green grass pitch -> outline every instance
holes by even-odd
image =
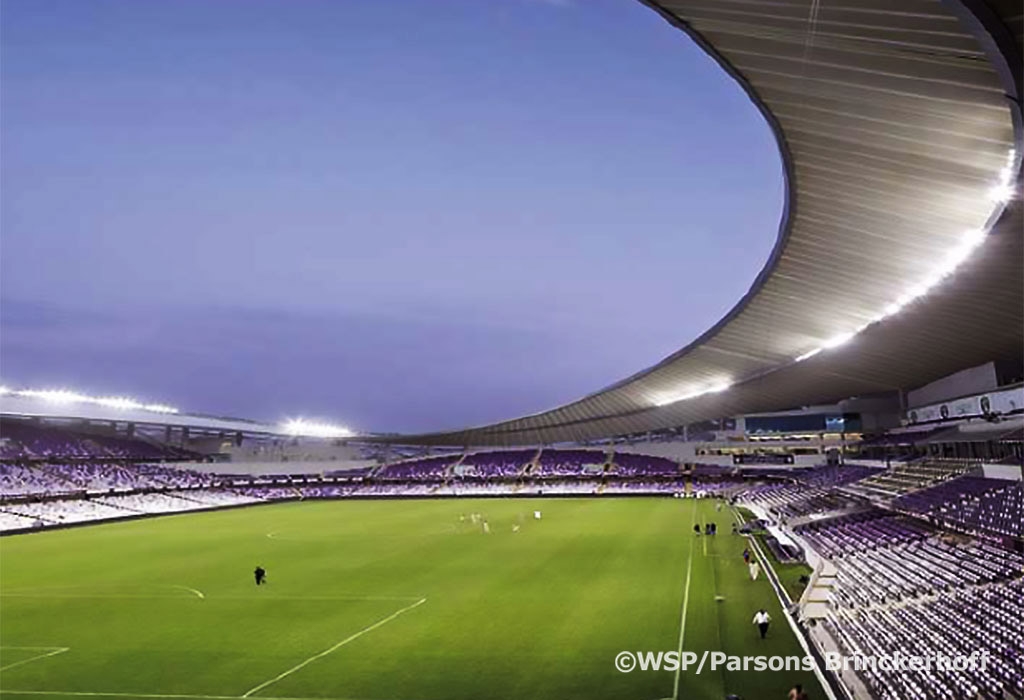
[[[0,540],[0,695],[16,700],[123,697],[242,698],[322,698],[370,700],[602,700],[715,699],[734,692],[746,700],[780,698],[798,681],[821,698],[820,688],[809,672],[754,672],[617,672],[612,661],[619,651],[676,650],[685,599],[684,649],[738,654],[797,655],[802,654],[766,578],[750,582],[741,555],[746,539],[730,534],[732,514],[711,502],[660,498],[568,499],[432,500],[291,503],[159,518],[8,537]],[[750,618],[763,605],[775,618],[767,641],[761,641]],[[693,522],[718,521],[720,534],[712,538],[693,535]],[[490,535],[459,516],[480,512],[489,520]],[[257,563],[268,569],[268,585],[257,589],[251,575]]]

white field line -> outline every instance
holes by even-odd
[[[190,592],[202,600],[205,596],[200,590],[186,586],[178,585],[171,585],[170,587]]]
[[[316,660],[328,655],[345,645],[397,618],[401,615],[416,608],[426,602],[427,598],[422,598],[412,604],[404,607],[371,625],[353,634],[325,650],[305,660],[291,668],[245,692],[241,697],[246,698],[296,672]]]
[[[812,652],[804,635],[800,630],[786,602],[789,596],[783,587],[776,582],[778,578],[769,559],[762,551],[755,537],[749,534],[747,537],[752,546],[756,557],[760,560],[762,568],[766,570],[766,575],[779,601],[783,614],[806,657],[812,656]],[[819,664],[815,663],[813,667],[813,671],[828,699],[833,700],[839,700],[828,682]],[[745,522],[735,507],[732,514],[741,525]],[[840,677],[840,683],[844,684]]]
[[[31,647],[5,646],[0,649],[34,649],[41,650],[46,649],[50,651],[38,655],[2,666],[0,666],[0,672],[5,671],[32,662],[67,652],[71,648],[65,647]],[[5,689],[1,692],[7,692]]]
[[[684,642],[685,629],[691,580],[694,547],[694,543],[691,543],[688,557],[686,578],[684,588],[684,596],[680,619],[680,628],[678,646],[677,650],[681,657]],[[680,667],[677,667],[674,680],[672,700],[677,700],[679,696],[680,672]],[[695,500],[692,514],[691,525],[687,532],[688,537],[696,521],[696,517],[697,505]]]

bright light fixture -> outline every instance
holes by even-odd
[[[1,387],[0,395],[8,395],[39,399],[51,403],[60,404],[83,403],[103,406],[123,410],[142,410],[152,412],[171,414],[178,413],[178,409],[162,404],[144,404],[133,399],[122,397],[92,397],[66,389],[33,389],[13,390],[7,387]]]
[[[652,402],[657,406],[662,406],[667,405],[713,393],[718,393],[726,390],[732,386],[732,381],[724,378],[711,383],[698,386],[691,386],[675,392],[670,392],[656,395]]]
[[[840,346],[850,341],[857,332],[849,332],[834,336],[823,343],[822,348],[829,349]]]
[[[820,348],[815,348],[795,358],[795,362],[800,362],[810,358],[816,355],[822,351],[822,348],[818,347]]]
[[[939,264],[929,272],[924,278],[908,287],[898,299],[885,307],[882,313],[872,318],[870,322],[855,331],[843,333],[823,342],[819,347],[809,350],[793,359],[798,362],[808,359],[825,349],[837,347],[845,343],[866,327],[898,313],[913,301],[925,295],[949,276],[984,242],[987,232],[979,229],[972,229],[964,232],[959,242],[948,250],[941,258]],[[1010,149],[1007,155],[1005,165],[1000,171],[997,183],[990,189],[989,196],[993,201],[1004,203],[1010,200],[1015,194],[1014,180],[1016,171],[1016,150]]]
[[[1008,184],[1000,184],[991,188],[989,192],[989,198],[994,202],[1000,202],[1004,203],[1013,198],[1014,192],[1014,188]]]
[[[142,408],[147,411],[159,413],[173,414],[179,412],[177,408],[162,404],[145,404]]]
[[[313,422],[300,418],[286,420],[281,426],[282,431],[286,434],[293,436],[331,438],[338,438],[349,437],[355,434],[350,430],[342,426]]]

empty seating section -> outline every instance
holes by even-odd
[[[5,530],[70,524],[89,521],[115,519],[141,515],[199,510],[255,502],[261,499],[225,490],[192,490],[179,492],[142,493],[90,498],[65,499],[29,502],[0,503],[0,530]]]
[[[892,505],[897,508],[926,515],[935,521],[956,529],[989,533],[1013,537],[1024,537],[1024,487],[1023,483],[972,476],[965,476],[954,480],[900,497]]]
[[[902,606],[840,611],[828,619],[826,626],[838,640],[843,653],[878,657],[897,654],[964,656],[984,652],[988,655],[984,670],[979,667],[962,671],[935,668],[926,674],[872,669],[860,674],[874,694],[882,700],[924,700],[966,698],[1024,698],[1024,674],[1021,655],[1024,648],[1024,633],[1020,622],[1024,617],[1024,582],[1017,580],[980,588],[953,591],[940,597],[912,601]]]
[[[590,450],[543,450],[535,466],[530,473],[532,476],[544,478],[583,475],[600,475],[604,470],[607,455],[603,452]]]
[[[825,626],[844,654],[877,657],[885,655],[952,656],[985,652],[990,656],[986,669],[942,670],[921,674],[874,668],[862,669],[859,674],[874,696],[883,700],[1022,697],[1024,690],[1024,625],[1024,556],[1004,548],[960,536],[949,536],[913,518],[877,510],[796,528],[796,532],[814,549],[837,565]]]
[[[0,510],[0,531],[20,530],[33,527],[37,520],[29,516],[12,513]]]
[[[384,480],[433,481],[444,480],[450,473],[450,468],[458,461],[460,456],[456,454],[423,458],[391,464],[383,467],[374,473],[374,478]]]
[[[83,459],[154,460],[193,458],[197,456],[189,451],[166,445],[158,445],[142,439],[131,439],[117,436],[78,432],[70,428],[44,427],[21,421],[4,421],[0,426],[0,459],[11,460],[76,460]]]
[[[852,608],[895,603],[908,599],[942,594],[964,586],[976,586],[1013,578],[1021,573],[1020,559],[1007,550],[998,550],[987,545],[977,543],[961,545],[950,544],[935,538],[863,551],[844,556],[838,564],[837,585],[833,592],[835,607]]]
[[[374,467],[361,467],[349,469],[335,470],[324,472],[324,476],[335,479],[350,480],[361,480],[367,477],[373,471]]]
[[[475,453],[465,456],[460,465],[456,466],[454,471],[461,476],[466,477],[495,478],[513,478],[521,474],[526,466],[536,456],[536,450],[512,450],[508,451]]]
[[[199,509],[234,503],[237,499],[237,494],[200,488],[212,486],[216,479],[213,475],[163,464],[98,461],[80,461],[65,463],[30,460],[0,464],[0,531],[50,526],[152,513]]]
[[[877,468],[853,464],[854,465],[830,466],[822,466],[800,471],[794,475],[798,482],[809,487],[826,488],[842,486],[879,474],[881,470]]]
[[[810,523],[794,529],[812,548],[824,557],[835,557],[875,548],[912,542],[924,539],[933,533],[934,529],[923,523],[908,517],[877,511],[872,511],[842,517],[819,523]]]
[[[726,497],[736,491],[742,489],[745,483],[740,477],[725,477],[714,479],[702,479],[694,478],[691,484],[691,492],[694,496],[701,497],[717,496]]]
[[[879,474],[864,479],[849,487],[852,490],[866,495],[883,496],[894,496],[936,484],[962,474],[976,466],[973,462],[954,460],[921,459],[913,462],[895,465]]]
[[[0,464],[0,497],[9,496],[39,495],[72,490],[69,484],[55,481],[52,475],[30,466],[14,464]]]
[[[977,497],[987,492],[1008,485],[1006,481],[973,476],[963,476],[937,485],[904,495],[895,500],[892,505],[902,510],[926,514],[938,513],[944,507],[955,501]]]
[[[837,488],[877,474],[880,469],[856,465],[843,466],[821,466],[792,472],[793,482],[776,482],[761,484],[745,489],[739,496],[741,502],[758,505],[777,517],[787,519],[845,510],[859,505],[860,501],[838,492]]]
[[[612,459],[613,465],[612,472],[620,476],[634,477],[655,476],[680,476],[680,468],[677,462],[663,457],[652,456],[629,453],[615,453]]]
[[[1024,483],[1015,482],[982,494],[976,498],[966,499],[949,505],[936,515],[938,520],[948,525],[976,532],[988,532],[1011,537],[1024,537]]]
[[[741,503],[758,505],[778,518],[791,518],[846,508],[851,499],[820,488],[808,488],[800,484],[774,483],[755,486],[744,490],[738,499]]]
[[[168,465],[156,464],[136,464],[131,467],[132,471],[144,478],[155,487],[163,486],[181,488],[192,488],[211,484],[215,477],[210,474]]]
[[[188,488],[209,484],[213,479],[210,475],[184,469],[161,465],[82,462],[70,464],[44,464],[38,463],[0,464],[0,497],[74,493],[86,491],[139,490],[173,487]]]
[[[684,493],[686,489],[686,482],[680,477],[672,479],[632,479],[609,481],[602,489],[601,493],[624,493],[639,494],[643,493],[654,494],[667,494]]]

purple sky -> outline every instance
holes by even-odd
[[[748,288],[773,245],[782,204],[781,166],[770,130],[739,87],[681,33],[632,0],[394,0],[390,2],[319,0],[4,0],[2,18],[2,129],[0,371],[5,384],[132,395],[197,411],[274,420],[297,415],[335,420],[361,429],[415,431],[475,425],[549,408],[598,389],[663,358],[714,323]]]

